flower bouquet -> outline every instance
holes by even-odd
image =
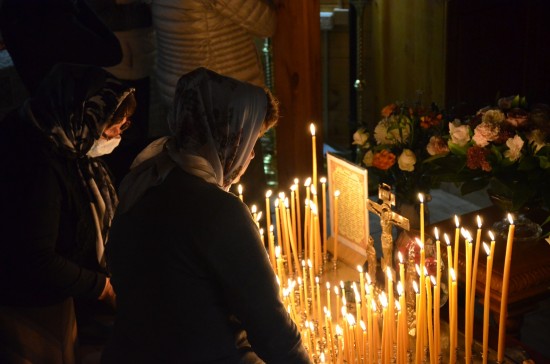
[[[437,167],[432,169],[433,175],[438,181],[454,182],[459,184],[463,195],[478,190],[486,188],[492,200],[506,211],[518,212],[527,207],[537,207],[548,208],[550,204],[550,190],[548,186],[550,175],[550,107],[546,105],[536,105],[529,109],[525,98],[518,96],[499,98],[497,106],[489,106],[481,109],[474,115],[463,121],[456,119],[448,124],[448,128],[443,137],[447,142],[449,152],[439,154],[431,158],[428,162]]]
[[[365,127],[355,131],[353,144],[357,146],[358,163],[366,167],[369,171],[369,180],[378,183],[386,183],[395,188],[396,199],[398,203],[418,203],[418,192],[427,193],[437,185],[430,170],[435,166],[424,162],[431,157],[448,151],[447,143],[440,137],[444,125],[443,116],[435,104],[428,108],[424,108],[420,103],[410,106],[403,103],[393,103],[383,108],[381,112],[382,118],[371,133]]]

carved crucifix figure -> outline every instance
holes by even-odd
[[[381,184],[379,187],[379,199],[383,202],[377,203],[367,199],[367,206],[368,210],[376,214],[380,217],[381,229],[382,229],[381,238],[383,257],[381,263],[381,268],[385,271],[387,266],[392,267],[392,256],[393,248],[392,227],[393,225],[409,231],[409,220],[393,211],[392,210],[392,205],[395,205],[395,196],[391,191],[391,187],[386,184]],[[370,258],[368,255],[369,263],[370,268]],[[370,252],[368,248],[366,252]]]

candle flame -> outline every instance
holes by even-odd
[[[512,216],[509,212],[508,215],[509,216],[507,216],[511,226],[512,224],[513,226],[514,222]]]
[[[341,313],[343,317],[346,317],[347,315],[347,310],[345,302],[345,299],[343,299],[343,306],[341,308]]]
[[[401,296],[402,296],[404,292],[403,287],[403,285],[401,281],[400,280],[397,284],[397,291],[400,297]]]
[[[266,199],[269,199],[270,198],[272,194],[272,190],[268,190],[265,195]]]
[[[336,326],[335,332],[336,330],[336,335],[338,336],[342,336],[343,334],[343,330],[338,323]]]
[[[317,196],[317,191],[315,185],[311,185],[311,194],[315,196],[316,194]]]
[[[366,330],[367,329],[365,324],[363,320],[361,320],[360,323],[361,328],[364,333]]]
[[[479,229],[481,229],[482,225],[482,221],[480,216],[478,214],[477,216],[477,224]]]
[[[421,275],[421,271],[419,265],[417,264],[415,264],[415,269],[417,273],[419,276]]]
[[[494,235],[492,231],[489,231],[488,233],[491,239],[491,241],[494,241],[495,239]]]
[[[288,208],[289,208],[289,201],[287,197],[285,197],[284,202],[285,207]]]
[[[424,197],[422,193],[418,193],[418,198],[421,204],[422,203],[424,202]]]
[[[271,233],[275,232],[274,231],[274,226],[272,225],[271,224],[269,228]]]
[[[370,275],[367,273],[365,273],[365,276],[368,284],[370,285],[372,282]]]
[[[419,290],[418,285],[416,281],[413,281],[413,289],[417,295],[419,292]]]
[[[257,215],[256,220],[258,223],[261,219],[262,215],[262,211],[260,211]]]
[[[398,253],[398,255],[399,263],[402,264],[403,264],[403,256],[400,250]]]
[[[361,299],[360,295],[357,291],[356,289],[355,292],[355,301],[357,305],[359,305],[361,301]]]
[[[310,259],[308,259],[307,262],[309,268],[311,269],[312,267],[312,263]]]
[[[357,270],[360,272],[358,273],[363,273],[363,269],[361,265],[357,265]]]
[[[351,313],[347,313],[349,314],[346,316],[348,322],[350,326],[355,326],[356,323],[355,318]]]
[[[371,300],[372,311],[375,312],[377,311],[377,305],[375,301],[376,300]]]
[[[310,207],[311,211],[314,215],[318,215],[318,209],[314,202],[310,200]]]
[[[333,288],[334,288],[335,295],[338,296],[339,294],[339,288],[336,284]]]
[[[309,177],[305,180],[304,185],[305,187],[309,187],[311,184],[311,177]]]
[[[253,214],[257,212],[257,208],[256,205],[252,205],[251,207],[251,211]]]
[[[433,286],[435,287],[437,285],[436,280],[436,278],[432,275],[431,277],[430,275],[430,279],[431,281]]]
[[[315,126],[312,122],[310,125],[310,131],[312,136],[315,136]]]
[[[387,275],[389,281],[392,281],[393,280],[392,275],[392,271],[390,266],[388,266],[386,271],[386,275]]]
[[[416,242],[422,251],[424,249],[424,245],[421,240],[417,237],[415,238]]]
[[[483,244],[484,250],[485,250],[487,255],[489,256],[490,254],[490,248],[484,241]]]
[[[326,282],[326,286],[327,290],[330,290],[331,287],[330,282]]]
[[[275,252],[276,258],[280,258],[280,246],[275,246]]]
[[[339,283],[341,288],[342,288],[343,291],[345,286],[343,281],[341,280]]]
[[[297,279],[299,287],[300,286],[303,284],[302,281],[301,277],[298,277]]]
[[[461,232],[462,236],[467,240],[465,241],[471,242],[472,238],[472,237],[471,233],[467,230],[463,228],[461,228]]]
[[[297,184],[295,185],[299,184],[299,179],[298,178],[294,178],[294,184]]]
[[[320,285],[319,284],[320,281],[318,276],[316,276],[315,279],[316,285]]]
[[[321,184],[325,184],[327,181],[328,180],[324,177],[322,177],[321,179],[320,177],[320,182]]]
[[[240,183],[238,186],[238,191],[239,195],[242,195],[243,191],[243,187]]]
[[[297,188],[297,185],[295,184],[291,185],[290,188],[291,192],[295,192]]]
[[[320,359],[321,363],[325,363],[326,361],[324,352],[323,351],[320,355]]]
[[[264,230],[265,229],[261,228],[259,230],[261,236],[265,235],[264,234]]]
[[[445,233],[444,234],[444,239],[448,247],[449,246],[450,246],[451,243],[450,242],[449,236]]]
[[[434,233],[436,240],[439,240],[439,231],[437,227],[434,227]]]
[[[302,264],[301,262],[303,268],[305,268],[306,264],[305,260],[302,260]]]
[[[337,190],[334,192],[334,195],[337,199],[340,195],[340,192],[341,191]]]
[[[285,197],[285,193],[283,192],[279,192],[278,196],[280,200],[284,201]]]
[[[456,282],[456,274],[454,269],[452,268],[451,267],[449,273],[451,274],[451,278],[453,282]]]
[[[456,215],[454,216],[456,228],[459,228],[460,227],[459,220],[458,216]]]
[[[388,302],[387,297],[384,291],[382,291],[379,295],[379,301],[381,305],[385,308],[388,306]]]
[[[401,306],[397,300],[396,300],[394,304],[397,311],[401,311]]]

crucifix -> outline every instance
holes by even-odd
[[[367,199],[367,209],[380,217],[380,222],[382,230],[381,237],[383,256],[381,263],[381,267],[385,271],[387,266],[392,267],[392,255],[393,249],[392,226],[394,225],[408,231],[410,229],[409,220],[393,211],[391,206],[395,206],[395,196],[391,191],[391,187],[388,185],[383,183],[379,185],[379,198],[382,203],[377,203]],[[369,275],[370,273],[370,258],[368,253],[369,267]],[[368,248],[366,252],[370,252]]]

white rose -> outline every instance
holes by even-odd
[[[432,156],[442,154],[449,152],[449,149],[447,144],[443,138],[439,136],[432,136],[429,141],[428,145],[426,147],[428,154]]]
[[[374,154],[372,151],[368,151],[364,156],[362,161],[365,166],[370,167],[372,166],[373,162]]]
[[[523,140],[520,136],[516,135],[512,138],[510,138],[506,141],[506,145],[509,149],[504,152],[504,156],[512,161],[515,161],[519,159],[521,155],[521,150],[524,144]]]
[[[353,135],[353,143],[351,144],[355,145],[364,146],[367,142],[369,137],[369,133],[363,128],[361,128],[356,131]]]
[[[401,170],[410,172],[414,171],[414,166],[416,162],[416,157],[414,153],[414,152],[409,149],[404,149],[400,156],[398,158],[398,165]]]
[[[460,121],[456,118],[454,122],[449,123],[449,129],[452,143],[456,144],[462,147],[467,144],[470,140],[470,130],[468,125],[460,125]]]

